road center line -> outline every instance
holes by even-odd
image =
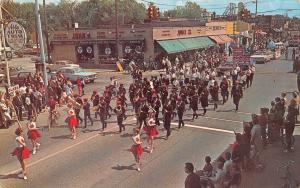
[[[37,160],[33,162],[28,164],[27,166],[28,168],[33,166],[39,163],[55,156],[66,151],[71,149],[88,141],[94,138],[99,136],[100,134],[98,133],[94,135],[92,135],[92,136],[71,145],[61,150],[55,152],[51,154]],[[7,175],[6,176],[10,174],[14,174],[19,172],[23,169],[20,168],[18,169],[7,173],[3,173]],[[117,127],[111,127],[111,128],[104,131],[103,133],[108,132],[116,128]],[[134,118],[131,119],[127,121],[124,121],[124,124],[128,123],[134,120]]]
[[[223,129],[213,128],[201,126],[192,125],[188,124],[183,125],[186,127],[196,128],[206,130],[220,132],[234,134],[234,131],[225,130]],[[176,125],[174,124],[178,125],[175,123],[171,123],[172,125]]]
[[[207,116],[202,116],[202,118],[209,119],[217,120],[222,121],[231,122],[241,124],[243,124],[243,122],[241,121],[232,120],[220,118],[216,118]]]

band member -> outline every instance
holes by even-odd
[[[153,141],[156,135],[157,137],[158,133],[158,132],[155,126],[156,126],[155,120],[154,117],[155,116],[154,113],[156,112],[151,112],[149,116],[149,120],[147,121],[147,125],[145,129],[148,136],[148,139],[147,139],[149,147],[146,148],[149,149],[150,149],[150,153],[152,153],[154,148],[153,145]]]
[[[220,84],[221,94],[221,95],[223,99],[223,103],[224,105],[227,100],[228,100],[229,92],[228,90],[229,86],[226,76],[224,76]]]
[[[68,116],[66,120],[66,122],[67,122],[71,132],[71,139],[74,139],[75,141],[76,137],[76,126],[78,126],[78,123],[74,110],[69,110],[68,112]]]
[[[148,116],[149,111],[149,107],[147,101],[146,102],[143,98],[144,102],[142,103],[144,103],[141,108],[140,110],[139,117],[139,128],[141,129],[142,124],[144,123],[145,126],[146,124],[146,119]]]
[[[214,83],[211,87],[210,85],[210,92],[214,105],[214,110],[216,110],[218,108],[218,104],[217,104],[219,100],[218,91],[219,91],[219,87],[217,81],[214,81]]]
[[[107,113],[106,106],[106,102],[105,102],[103,97],[100,97],[100,100],[97,111],[96,112],[100,117],[100,121],[102,125],[102,130],[103,132],[106,127],[107,127],[106,118],[107,115],[105,114]]]
[[[133,143],[133,144],[131,148],[131,152],[132,152],[135,158],[135,160],[137,163],[138,164],[137,171],[141,171],[141,165],[142,165],[141,161],[141,157],[143,153],[144,150],[143,149],[141,145],[142,144],[140,136],[140,129],[134,129],[134,134],[136,134],[132,137]]]
[[[171,122],[172,110],[172,106],[170,101],[166,104],[164,114],[164,127],[167,131],[166,138],[167,140],[168,138],[171,134],[170,125],[171,127]]]
[[[75,95],[74,98],[75,96],[75,100],[79,105],[80,106],[75,106],[74,109],[76,115],[76,119],[80,121],[80,125],[83,121],[84,120],[80,117],[80,113],[81,107],[83,104],[83,103],[82,99],[78,96]]]
[[[153,105],[155,112],[155,121],[157,126],[160,126],[159,117],[158,119],[159,115],[159,111],[161,106],[161,103],[158,97],[159,96],[155,97]]]
[[[176,118],[176,110],[175,112],[176,108],[176,104],[178,96],[176,92],[176,88],[175,90],[174,88],[170,96],[170,99],[172,107],[172,113],[173,111],[172,116],[172,120],[175,116]]]
[[[198,94],[197,96],[196,92],[193,91],[193,95],[192,93],[190,105],[193,111],[193,121],[195,118],[195,116],[197,120],[198,116],[197,112],[198,108]]]
[[[178,99],[177,107],[178,121],[178,129],[179,129],[184,126],[183,118],[183,114],[185,110],[185,103],[180,96]]]
[[[134,83],[132,83],[131,85],[130,83],[129,90],[129,98],[133,108],[134,110],[134,99],[135,95],[136,87]]]
[[[39,149],[40,145],[41,144],[36,141],[41,137],[41,135],[36,126],[36,123],[32,121],[31,121],[27,123],[28,133],[27,131],[28,139],[30,139],[31,140],[33,148],[33,152],[32,153],[33,155],[36,154],[37,149]]]
[[[204,110],[203,115],[205,115],[207,111],[206,109],[208,106],[208,92],[207,87],[204,87],[201,94],[200,99],[201,105],[203,109]]]
[[[124,111],[125,111],[124,107],[123,107],[120,105],[118,105],[114,110],[115,114],[116,112],[117,118],[117,122],[119,127],[119,131],[121,134],[122,130],[125,131],[125,126],[123,125]]]
[[[239,86],[238,82],[235,81],[232,88],[231,93],[231,97],[233,97],[233,102],[235,105],[236,106],[235,111],[238,111],[240,98],[242,97],[242,89],[240,85]]]
[[[90,105],[87,98],[85,98],[83,102],[84,118],[84,126],[85,124],[84,128],[88,127],[87,126],[87,119],[89,119],[91,123],[91,125],[93,125],[93,121],[90,114]]]
[[[22,132],[23,132],[21,128],[17,128],[15,132],[16,136],[17,136],[15,140],[16,140],[17,147],[15,149],[11,154],[13,155],[11,156],[16,156],[19,161],[21,165],[22,171],[22,177],[25,181],[27,178],[27,172],[26,163],[26,159],[28,159],[30,154],[29,150],[26,146],[25,140],[23,136],[22,137]]]

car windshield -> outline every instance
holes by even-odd
[[[73,69],[75,73],[83,72],[84,71],[80,68],[75,68]]]

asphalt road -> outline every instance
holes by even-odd
[[[54,188],[103,188],[111,187],[146,188],[179,188],[184,187],[184,182],[186,175],[184,171],[184,162],[193,162],[197,170],[204,166],[204,156],[209,155],[213,158],[218,157],[234,140],[233,130],[237,132],[242,131],[242,121],[250,121],[250,113],[259,113],[259,107],[270,107],[270,101],[279,96],[281,91],[292,91],[296,89],[296,75],[288,72],[292,69],[291,62],[283,60],[276,60],[264,65],[257,65],[253,86],[247,89],[241,102],[239,113],[233,112],[234,106],[231,99],[225,105],[221,105],[217,111],[209,111],[205,117],[201,117],[191,122],[192,112],[188,111],[185,115],[186,125],[182,130],[177,130],[177,123],[174,119],[172,135],[167,141],[163,139],[165,134],[163,127],[159,127],[159,134],[155,141],[155,148],[152,154],[146,151],[142,157],[143,166],[141,172],[135,171],[134,158],[130,152],[132,129],[135,125],[135,120],[133,116],[128,117],[126,121],[126,131],[121,134],[117,133],[118,130],[114,116],[110,121],[104,134],[99,134],[100,122],[96,122],[86,130],[79,128],[79,135],[77,140],[70,140],[68,130],[63,120],[66,113],[65,109],[60,110],[62,115],[60,125],[49,130],[43,128],[42,146],[39,152],[29,159],[29,179],[25,181],[17,177],[16,173],[19,169],[19,165],[16,159],[8,155],[10,151],[5,151],[4,148],[13,150],[14,144],[14,135],[7,133],[6,147],[1,145],[0,162],[0,185],[9,188]],[[109,75],[97,80],[95,84],[87,85],[86,93],[95,89],[102,90],[105,83],[109,83]],[[40,115],[38,122],[39,127],[46,127],[46,115]],[[120,75],[121,82],[128,84],[131,80],[128,76]],[[143,146],[146,146],[146,140],[143,138]],[[0,130],[1,133],[8,130]]]

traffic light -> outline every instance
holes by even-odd
[[[154,18],[154,6],[152,5],[150,5],[148,9],[148,18],[150,19]]]
[[[160,14],[159,7],[154,6],[154,18],[159,18],[160,16]]]

